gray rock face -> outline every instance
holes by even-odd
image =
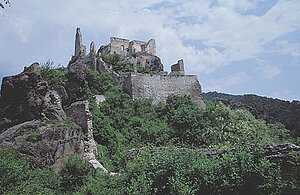
[[[270,144],[263,146],[264,150],[265,150],[268,157],[269,158],[275,160],[275,159],[279,159],[286,158],[290,152],[296,152],[299,156],[300,154],[300,147],[293,144],[287,143],[283,143],[285,144]]]
[[[69,99],[70,102],[74,102],[76,98],[76,97],[80,97],[82,95],[80,91],[80,87],[82,87],[86,78],[87,63],[86,58],[84,58],[81,56],[76,56],[72,58],[72,59],[69,63],[68,67],[68,71],[66,75],[66,76],[68,79],[68,81],[66,83],[65,88],[67,92]]]
[[[105,96],[103,95],[95,95],[94,98],[95,102],[96,100],[97,105],[99,105],[99,103],[105,101]]]
[[[75,56],[79,56],[80,55],[85,56],[86,54],[86,48],[82,43],[82,35],[79,27],[78,29],[77,27],[76,31],[75,46]]]
[[[0,147],[11,146],[17,148],[21,153],[25,154],[31,158],[39,168],[53,168],[57,171],[62,165],[64,159],[70,155],[82,155],[84,151],[83,152],[83,147],[82,136],[80,130],[80,128],[64,126],[56,126],[49,124],[43,125],[39,120],[33,120],[12,127],[6,130],[4,133],[0,134]]]
[[[23,72],[19,74],[14,76],[4,77],[2,82],[0,104],[0,129],[4,129],[23,122],[35,119],[39,119],[44,117],[61,120],[63,119],[65,115],[58,102],[59,96],[55,93],[49,91],[47,83],[43,80],[40,74],[40,68],[38,63],[35,63],[28,67],[25,67]]]
[[[71,104],[69,108],[67,108],[66,112],[69,117],[74,120],[77,125],[81,127],[82,131],[85,135],[86,137],[83,141],[84,148],[83,157],[87,158],[92,165],[96,168],[100,168],[104,171],[107,172],[107,170],[97,161],[95,156],[98,152],[96,143],[93,137],[93,132],[92,115],[89,109],[89,105],[88,101],[79,101],[81,102],[76,102],[72,104]]]
[[[67,124],[60,122],[53,122],[49,121],[43,122],[36,120],[29,121],[12,127],[8,129],[0,135],[0,147],[11,146],[19,149],[20,152],[27,155],[32,158],[36,165],[42,168],[53,168],[57,171],[62,167],[64,159],[71,155],[78,155],[87,159],[92,164],[94,168],[99,168],[106,173],[107,171],[95,157],[98,152],[96,143],[93,137],[93,133],[92,116],[89,110],[87,101],[73,103],[67,110],[67,115],[76,122],[73,124]]]
[[[65,113],[62,107],[62,102],[60,97],[56,91],[48,91],[45,96],[44,107],[45,109],[42,111],[44,112],[48,119],[53,120],[63,121],[66,117]]]
[[[125,61],[127,61],[133,63],[134,67],[149,67],[151,71],[160,72],[162,72],[164,68],[159,57],[152,55],[149,54],[144,52],[145,53],[140,53],[136,54],[136,57],[130,56],[131,57],[126,57]]]
[[[91,42],[90,49],[90,57],[89,55],[90,59],[90,69],[94,70],[95,72],[96,70],[96,58],[95,54],[96,56],[96,52],[95,43],[93,42]]]

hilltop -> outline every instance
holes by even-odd
[[[82,35],[78,27],[75,37],[75,52],[70,61],[67,68],[54,66],[51,61],[41,65],[34,63],[24,69],[20,74],[3,78],[0,101],[0,194],[7,194],[174,194],[298,194],[300,190],[299,166],[300,154],[299,139],[293,138],[282,123],[267,123],[263,120],[259,120],[248,110],[260,113],[260,107],[264,105],[263,110],[267,110],[265,103],[255,104],[251,107],[244,104],[239,107],[252,109],[236,109],[230,101],[203,101],[201,86],[195,75],[185,75],[184,62],[180,60],[172,66],[169,74],[164,72],[163,65],[156,53],[155,40],[151,39],[147,42],[112,37],[108,45],[101,46],[96,53],[95,42],[91,42],[89,55],[82,43]],[[255,97],[254,103],[261,98]],[[224,95],[227,97],[238,98],[234,96]],[[249,103],[254,99],[249,97]]]
[[[207,93],[203,93],[203,99],[210,100],[221,101],[225,104],[230,106],[234,109],[244,109],[249,111],[258,119],[264,120],[269,123],[274,123],[279,122],[284,124],[286,128],[290,130],[291,135],[295,137],[300,136],[300,102],[295,100],[291,102],[278,99],[263,97],[256,95],[252,94],[242,95],[232,95],[223,93],[213,92],[209,92]]]

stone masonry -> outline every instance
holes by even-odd
[[[86,55],[86,48],[82,43],[82,35],[79,27],[78,29],[77,27],[76,32],[75,47],[75,54],[74,56],[82,55],[82,56]]]
[[[82,37],[79,27],[76,31],[75,53],[68,67],[68,75],[71,75],[73,69],[84,70],[84,67],[104,73],[109,73],[115,79],[117,83],[123,86],[125,90],[130,94],[133,99],[142,98],[152,98],[154,104],[161,102],[166,102],[167,97],[172,94],[181,95],[187,94],[191,96],[194,102],[201,108],[205,108],[205,104],[202,100],[202,95],[201,86],[196,75],[185,75],[184,67],[184,63],[182,59],[175,64],[171,66],[171,72],[168,76],[164,72],[163,65],[160,59],[156,54],[156,49],[155,40],[151,39],[147,42],[139,41],[135,40],[131,41],[125,39],[114,37],[110,37],[110,43],[105,46],[101,46],[96,54],[95,42],[92,42],[90,46],[90,54],[86,55],[86,48],[82,43]],[[127,64],[132,64],[133,68],[132,72],[115,72],[112,67],[113,65],[102,59],[102,54],[106,55],[113,54],[120,54],[120,60]],[[146,74],[138,73],[137,68],[148,68],[151,72],[151,74]],[[71,91],[72,86],[66,91]]]
[[[147,74],[131,73],[125,80],[124,88],[130,95],[133,99],[146,98],[152,98],[154,104],[158,104],[160,102],[166,102],[167,97],[172,94],[181,95],[187,94],[191,96],[195,104],[200,107],[204,109],[206,107],[202,99],[202,95],[201,86],[198,80],[196,75],[174,75],[176,76],[157,74],[153,75]]]
[[[110,54],[118,54],[122,56],[126,56],[133,53],[144,53],[149,54],[155,56],[156,54],[156,50],[155,41],[154,39],[150,39],[148,42],[138,41],[137,40],[129,41],[130,40],[115,37],[111,37],[110,39],[110,43],[108,45],[101,48],[100,47],[101,52],[102,52]]]
[[[182,58],[181,60],[177,61],[179,62],[171,66],[171,70],[172,74],[181,75],[185,75],[184,67],[184,63]]]

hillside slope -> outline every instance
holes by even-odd
[[[231,106],[234,109],[244,109],[249,111],[258,119],[266,120],[269,123],[273,123],[280,122],[284,124],[286,128],[290,130],[291,135],[295,137],[300,136],[300,101],[293,101],[291,102],[278,99],[269,98],[251,94],[241,95],[234,95],[222,93],[214,92],[209,92],[207,93],[203,93],[203,98],[207,100],[217,100],[221,101],[226,104]]]

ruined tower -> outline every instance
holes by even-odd
[[[80,31],[80,28],[77,28],[76,31],[75,47],[75,54],[74,54],[75,56],[82,55],[82,56],[86,55],[86,48],[82,43],[82,35]]]

